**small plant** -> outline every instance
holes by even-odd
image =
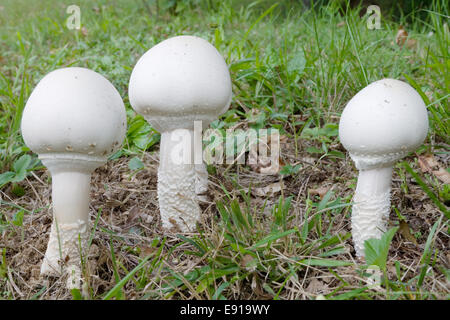
[[[13,171],[8,171],[0,174],[0,190],[4,186],[9,183],[14,183],[23,181],[28,174],[32,171],[39,169],[43,167],[40,161],[37,157],[25,154],[14,161],[13,166]]]

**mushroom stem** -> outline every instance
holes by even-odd
[[[356,253],[358,257],[364,257],[364,241],[371,238],[381,238],[386,229],[390,211],[390,189],[392,173],[393,169],[391,165],[364,170],[360,170],[355,194],[353,199],[354,203],[352,210],[352,232]]]
[[[45,166],[48,168],[52,176],[52,187],[53,219],[49,241],[43,262],[41,268],[41,275],[60,276],[66,269],[73,274],[81,274],[80,269],[81,261],[80,250],[83,255],[87,254],[86,250],[89,236],[89,198],[91,172],[104,161],[97,159],[90,159],[86,156],[78,157],[87,159],[70,159],[66,156],[52,156],[48,157],[41,155],[40,157]],[[79,282],[76,278],[74,281]]]
[[[187,129],[178,129],[161,133],[160,154],[160,163],[158,171],[158,197],[163,228],[172,231],[187,232],[195,230],[195,225],[200,217],[200,210],[197,200],[197,175],[193,149],[194,131]]]

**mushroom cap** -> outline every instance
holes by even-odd
[[[342,145],[348,150],[358,169],[363,169],[392,163],[403,157],[409,152],[414,150],[423,143],[428,131],[428,119],[426,106],[420,95],[407,83],[393,79],[383,79],[372,83],[360,91],[349,101],[342,114],[339,126],[339,135]]]
[[[30,96],[23,112],[21,127],[23,138],[27,146],[34,152],[41,155],[52,154],[86,155],[106,159],[107,155],[116,151],[120,148],[126,132],[126,117],[125,108],[121,96],[111,83],[103,76],[89,69],[76,67],[69,67],[55,70],[46,75],[37,85]]]
[[[131,74],[129,85],[129,99],[134,110],[145,117],[148,122],[157,130],[161,132],[177,129],[193,129],[193,121],[202,121],[204,127],[228,109],[232,95],[231,79],[227,65],[223,58],[213,45],[201,38],[193,36],[178,36],[170,38],[159,43],[146,52],[138,61]]]

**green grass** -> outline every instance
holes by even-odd
[[[87,67],[106,76],[119,91],[127,107],[128,129],[122,150],[111,157],[111,162],[129,156],[130,175],[138,174],[143,168],[142,153],[158,151],[159,134],[131,109],[127,93],[128,80],[137,59],[156,43],[174,35],[191,34],[205,38],[217,47],[228,63],[233,81],[233,102],[229,110],[211,125],[223,131],[240,123],[252,128],[277,128],[292,141],[295,159],[305,153],[322,161],[321,166],[345,165],[345,154],[338,146],[337,125],[340,114],[347,101],[370,82],[386,77],[401,79],[408,82],[421,94],[429,109],[430,129],[424,145],[416,154],[428,153],[448,158],[450,73],[448,7],[447,1],[433,1],[428,8],[401,14],[397,19],[384,10],[380,30],[368,30],[365,17],[360,17],[360,7],[348,8],[336,1],[311,9],[289,2],[186,1],[174,8],[169,1],[160,0],[158,9],[153,1],[80,1],[82,30],[68,30],[65,24],[66,8],[75,1],[4,0],[0,5],[0,187],[5,192],[10,185],[17,198],[23,197],[25,190],[19,183],[42,168],[36,158],[24,144],[20,134],[20,121],[23,108],[33,88],[44,75],[57,68],[72,66]],[[408,196],[407,178],[414,177],[434,211],[431,227],[421,239],[426,245],[417,259],[421,270],[411,276],[408,266],[392,261],[395,276],[383,270],[382,289],[372,291],[362,280],[353,284],[342,274],[353,268],[363,277],[364,266],[358,266],[344,245],[350,238],[348,230],[342,228],[343,216],[348,222],[352,194],[332,189],[321,199],[308,195],[300,203],[296,189],[280,196],[267,215],[266,202],[259,208],[251,204],[250,191],[240,187],[237,174],[231,171],[222,187],[224,198],[216,201],[211,226],[190,237],[181,236],[169,242],[156,235],[150,240],[151,255],[142,256],[139,247],[129,248],[125,240],[110,230],[96,230],[108,235],[107,251],[111,264],[112,285],[101,292],[89,289],[87,294],[74,291],[71,298],[124,299],[131,295],[142,299],[193,298],[221,299],[248,298],[288,299],[299,298],[315,299],[316,294],[296,295],[292,287],[301,286],[310,274],[324,274],[332,278],[332,291],[326,294],[326,299],[437,299],[449,294],[423,285],[441,275],[448,281],[450,273],[443,262],[436,258],[441,249],[434,248],[437,232],[448,237],[448,213],[448,188],[431,175],[420,172],[412,157],[395,169],[403,181],[403,192]],[[22,217],[42,208],[22,207],[0,197],[0,231],[9,237],[23,233]],[[1,241],[0,297],[10,298],[7,248]],[[400,47],[394,41],[400,23],[406,26],[410,37],[418,42],[414,48]],[[303,174],[293,162],[284,168],[285,178],[294,183]],[[195,266],[181,270],[170,262],[174,255],[196,262]],[[129,267],[120,259],[126,252],[139,258],[139,263]],[[39,287],[28,298],[39,298],[44,292]],[[12,220],[6,213],[11,211],[21,212]],[[308,142],[309,147],[304,151],[299,140]]]

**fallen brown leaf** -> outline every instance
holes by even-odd
[[[280,143],[281,137],[274,134],[275,135],[270,134],[264,139],[267,141],[258,141],[256,145],[258,152],[256,152],[255,144],[250,145],[250,151],[248,154],[248,163],[251,169],[256,172],[265,174],[274,175],[278,174],[282,167],[285,163],[280,156]],[[263,154],[261,148],[265,148],[264,152]],[[282,138],[285,140],[288,138]]]
[[[140,246],[140,258],[144,258],[150,255],[155,253],[157,250],[157,248],[153,247],[144,246]]]
[[[87,36],[88,35],[88,31],[86,27],[83,26],[80,31],[81,31],[81,32],[83,36]]]
[[[416,238],[411,234],[409,226],[407,222],[403,220],[401,220],[400,223],[399,231],[402,236],[407,240],[415,244],[416,245],[418,245]]]
[[[395,43],[401,47],[405,45],[406,45],[407,48],[412,49],[416,47],[417,45],[417,40],[413,39],[408,37],[408,33],[405,28],[401,25],[400,25],[395,38]]]
[[[309,189],[308,192],[309,194],[313,195],[317,195],[321,198],[319,199],[323,199],[323,198],[329,190],[331,188],[328,186],[323,186],[316,189]]]
[[[328,286],[326,285],[321,281],[316,278],[313,278],[310,282],[306,290],[307,292],[315,294],[326,292],[326,291],[328,288]]]
[[[400,46],[402,46],[405,44],[407,37],[408,39],[408,34],[407,32],[402,25],[400,25],[395,38],[395,43]]]
[[[252,255],[248,254],[245,254],[240,263],[241,267],[245,269],[250,272],[252,272],[256,270],[257,265],[257,261]]]
[[[440,180],[445,184],[450,184],[450,173],[446,170],[442,168],[439,168],[439,170],[432,171],[433,174]]]
[[[284,187],[283,182],[281,181],[279,181],[268,185],[264,187],[256,188],[253,189],[252,192],[253,193],[257,196],[263,197],[272,196],[277,193],[281,192],[281,191]]]
[[[423,173],[428,173],[432,172],[432,169],[439,166],[439,164],[432,154],[425,154],[427,155],[422,155],[418,156],[418,163]]]
[[[432,154],[428,154],[424,155],[418,156],[418,163],[420,168],[423,173],[432,173],[435,177],[441,181],[446,184],[450,184],[450,173],[446,170],[440,166],[438,162]]]

